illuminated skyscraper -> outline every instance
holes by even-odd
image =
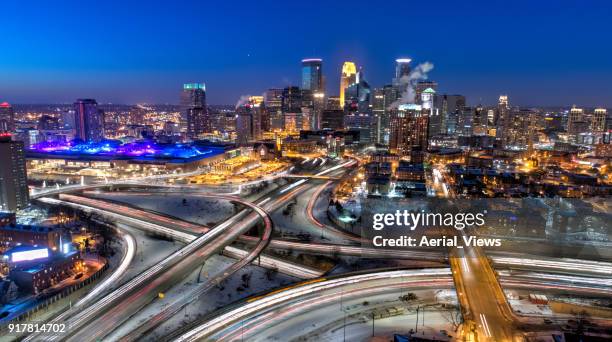
[[[251,96],[247,102],[238,106],[236,109],[236,123],[237,143],[240,145],[245,145],[254,140],[258,140],[262,138],[261,120],[264,107],[263,103],[264,97],[262,96]]]
[[[208,113],[208,109],[206,103],[206,91],[204,83],[189,83],[183,85],[183,89],[181,95],[181,105],[184,117],[187,123],[187,137],[194,139],[204,133],[208,133],[212,132],[212,123]]]
[[[89,141],[98,142],[104,139],[104,111],[99,108],[95,99],[79,99],[74,103],[75,119],[75,125],[76,133],[75,137],[84,141]]]
[[[395,79],[398,80],[402,77],[407,76],[409,76],[411,69],[410,70],[410,65],[411,59],[407,58],[399,58],[395,60],[397,61],[396,62]]]
[[[341,108],[344,108],[345,102],[345,92],[346,88],[352,84],[357,82],[357,69],[355,63],[346,61],[343,65],[340,82],[340,98],[339,100]]]
[[[304,117],[303,125],[305,129],[318,129],[320,124],[321,114],[325,107],[324,78],[322,72],[322,60],[317,58],[302,59],[302,110]]]
[[[409,77],[411,71],[410,66],[411,59],[407,58],[396,58],[396,64],[395,75],[392,81],[392,84],[400,96],[405,93],[409,84],[408,75]]]
[[[505,146],[507,138],[505,135],[505,131],[507,131],[510,125],[509,101],[507,95],[500,95],[498,102],[497,111],[497,121],[496,134],[498,138],[502,139],[502,144]]]
[[[387,128],[382,126],[385,115],[385,103],[384,88],[376,88],[373,90],[372,103],[372,114],[376,129],[374,133],[375,143],[380,144],[384,143],[384,128]]]
[[[397,109],[392,111],[390,130],[390,139],[389,146],[391,152],[404,156],[410,155],[415,150],[425,151],[427,149],[428,131],[428,117],[427,113],[423,111],[421,105],[411,104],[402,104]]]
[[[10,133],[0,133],[0,163],[2,166],[0,169],[0,211],[14,211],[25,208],[28,205],[29,197],[27,182],[26,163],[24,152],[24,143],[20,141],[12,141]]]
[[[301,111],[302,103],[302,93],[299,87],[291,86],[292,87],[287,87],[283,89],[282,96],[282,109],[283,113],[298,113]]]
[[[324,87],[323,85],[322,64],[322,59],[314,58],[309,59],[302,59],[302,89],[310,91],[314,93],[316,92],[323,91]]]
[[[575,134],[579,133],[577,123],[583,121],[584,112],[583,109],[573,106],[570,110],[568,118],[567,127],[567,132],[571,134]]]
[[[434,99],[434,107],[435,109],[441,117],[439,131],[435,133],[435,123],[434,128],[430,128],[430,132],[433,134],[456,134],[459,115],[463,110],[466,104],[465,96],[459,95],[436,95]]]
[[[12,132],[15,130],[14,121],[14,112],[13,108],[9,103],[5,102],[0,103],[0,133],[5,132]]]
[[[596,108],[594,111],[592,118],[591,126],[591,130],[594,132],[602,132],[606,130],[606,122],[607,110],[604,108]]]
[[[423,80],[422,81],[418,81],[415,86],[415,102],[420,105],[423,98],[422,97],[422,93],[426,90],[430,90],[434,91],[434,94],[437,90],[438,86],[437,82],[433,81]]]
[[[279,88],[271,88],[266,91],[264,100],[264,104],[266,112],[266,116],[262,120],[262,130],[267,131],[281,130],[283,127],[282,102],[283,94],[283,89]]]

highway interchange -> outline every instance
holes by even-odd
[[[108,187],[108,184],[92,186],[72,186],[66,189],[52,189],[37,196],[38,200],[48,205],[62,205],[85,211],[95,212],[122,223],[184,243],[184,247],[141,274],[114,288],[113,284],[120,278],[134,256],[135,242],[126,232],[121,232],[128,249],[122,263],[109,277],[69,310],[56,317],[54,321],[69,322],[70,328],[69,336],[46,336],[31,334],[25,341],[50,340],[89,341],[101,339],[191,272],[213,255],[220,252],[235,259],[234,263],[217,276],[168,306],[152,320],[137,327],[121,340],[137,340],[185,306],[246,265],[252,263],[307,280],[302,284],[265,295],[240,301],[189,326],[189,330],[175,331],[167,337],[182,341],[211,338],[223,340],[255,336],[291,317],[303,314],[318,306],[339,300],[339,293],[346,299],[379,294],[404,289],[457,288],[465,320],[461,333],[479,341],[508,341],[516,338],[515,322],[517,318],[510,308],[500,287],[521,288],[528,284],[533,288],[572,291],[589,294],[610,294],[610,287],[606,285],[612,275],[612,264],[582,260],[559,260],[545,257],[519,256],[503,253],[489,253],[485,256],[480,249],[465,249],[462,255],[442,253],[438,251],[377,249],[360,246],[361,238],[321,222],[313,214],[313,209],[322,192],[354,165],[354,161],[331,163],[320,161],[312,178],[298,178],[252,202],[239,197],[237,193],[193,192],[199,196],[238,203],[243,209],[220,224],[208,227],[117,203],[101,200],[83,190]],[[270,255],[262,254],[263,250],[288,250],[319,255],[334,255],[411,260],[416,263],[426,261],[435,267],[418,270],[373,270],[364,274],[337,276],[327,279],[319,270]],[[306,209],[299,213],[300,224],[309,225],[313,231],[323,232],[330,242],[301,242],[272,238],[274,227],[271,215],[298,196]],[[259,237],[245,234],[256,225],[261,225]],[[153,185],[170,192],[179,190],[178,186]],[[142,181],[123,182],[125,187],[142,186]],[[496,274],[491,265],[520,271],[500,271]],[[580,268],[582,277],[575,276],[575,268]],[[132,191],[146,192],[146,188]],[[306,192],[310,197],[303,201]]]

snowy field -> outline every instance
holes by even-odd
[[[234,205],[228,201],[201,197],[190,194],[164,193],[135,193],[123,192],[119,193],[105,192],[98,193],[89,193],[97,198],[111,200],[130,204],[143,209],[150,210],[179,218],[183,220],[209,226],[213,223],[219,222],[233,215]]]
[[[224,281],[220,287],[216,287],[190,304],[179,313],[175,315],[169,320],[161,325],[141,341],[159,341],[161,337],[182,326],[233,302],[253,295],[298,281],[300,280],[280,273],[276,273],[268,277],[264,268],[253,266],[247,266]],[[135,322],[139,324],[147,320],[174,301],[187,293],[198,285],[198,277],[201,284],[228,267],[237,260],[218,255],[215,255],[206,261],[205,266],[195,270],[182,282],[174,286],[166,292],[164,298],[155,300],[106,338],[110,341],[117,340],[135,327]],[[244,273],[250,275],[249,285],[246,289],[243,277]]]

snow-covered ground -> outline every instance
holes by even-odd
[[[372,336],[374,324],[374,335],[391,339],[394,333],[406,334],[412,329],[417,329],[416,303],[407,304],[399,300],[399,296],[406,293],[405,292],[393,292],[372,296],[349,299],[342,301],[332,302],[304,313],[292,316],[290,315],[278,325],[268,326],[262,331],[252,336],[244,336],[246,341],[255,341],[368,341]],[[443,336],[439,331],[444,330],[452,334],[453,328],[451,323],[437,306],[429,306],[425,311],[419,310],[418,335],[423,336],[435,336],[442,340]],[[400,308],[404,310],[403,314],[384,318],[376,318],[373,325],[371,315],[373,310],[379,312],[391,308]],[[421,304],[434,304],[431,300],[434,296],[433,290],[413,292],[420,298],[426,299]]]
[[[183,220],[209,226],[230,217],[234,212],[234,205],[228,201],[201,197],[191,194],[163,193],[126,193],[99,192],[94,195],[98,198],[127,203],[146,210],[150,210],[179,218]]]
[[[150,334],[141,340],[146,341],[158,341],[160,337],[165,335],[190,322],[223,307],[228,304],[261,292],[292,283],[300,280],[279,273],[273,274],[269,280],[265,269],[252,265],[244,268],[227,279],[220,287],[216,287],[184,308],[181,312],[175,315],[169,320],[161,325]],[[199,276],[201,284],[236,261],[220,255],[216,255],[207,260],[204,267],[196,269],[182,282],[174,286],[164,293],[164,299],[157,299],[148,305],[105,339],[111,341],[116,340],[128,333],[135,327],[136,323],[140,324],[198,285],[197,281]],[[251,274],[249,288],[244,288],[242,278],[243,274]]]
[[[119,228],[128,232],[133,236],[136,243],[136,253],[125,274],[118,283],[116,287],[121,285],[150,268],[184,246],[184,244],[151,237],[140,230],[122,224],[118,224]]]

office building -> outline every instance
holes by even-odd
[[[262,120],[262,131],[269,131],[282,130],[283,124],[282,106],[283,100],[283,89],[279,88],[271,88],[266,91],[264,97],[264,105],[266,113],[265,117]]]
[[[29,199],[27,180],[26,165],[24,150],[24,143],[20,141],[12,141],[10,133],[4,133],[0,135],[0,165],[3,165],[0,169],[0,211],[15,211],[27,207]]]
[[[602,132],[606,130],[606,124],[607,110],[604,108],[596,108],[594,111],[592,116],[591,127],[592,132]]]
[[[197,139],[201,134],[210,133],[212,132],[212,123],[208,111],[206,100],[206,89],[204,83],[189,83],[183,85],[183,89],[181,95],[181,103],[184,119],[187,124],[187,136],[192,139]]]
[[[576,123],[581,122],[582,122],[584,118],[584,113],[583,109],[574,106],[570,109],[567,124],[567,132],[571,134],[575,134],[579,133],[578,129],[579,125]]]
[[[330,110],[341,110],[342,108],[342,106],[340,104],[340,97],[338,96],[330,96],[326,98],[325,104],[326,102],[325,109]]]
[[[371,101],[371,90],[369,85],[365,80],[359,72],[358,82],[352,84],[345,89],[345,105],[344,109],[345,113],[344,122],[345,129],[359,130],[360,134],[360,142],[366,144],[376,142],[375,139],[377,130],[376,123],[372,116]]]
[[[89,142],[98,142],[104,139],[104,111],[99,108],[95,99],[79,99],[74,103],[75,119],[75,127],[76,131],[75,138]]]
[[[302,96],[303,96],[302,92],[300,88],[295,86],[291,86],[283,89],[281,100],[282,100],[282,113],[297,113],[301,112],[302,105],[303,100]]]
[[[406,92],[410,84],[409,76],[411,71],[410,62],[411,64],[411,59],[407,58],[397,58],[396,61],[395,73],[392,82],[392,86],[395,90],[399,97]]]
[[[437,90],[438,86],[437,82],[432,81],[422,80],[423,81],[418,81],[415,86],[415,101],[417,104],[421,104],[422,98],[422,93],[427,90],[430,92],[433,91],[434,94]]]
[[[436,94],[434,98],[434,107],[440,116],[440,123],[438,132],[435,128],[430,129],[430,131],[433,135],[440,134],[448,134],[452,135],[455,134],[459,112],[462,111],[466,104],[465,96],[460,95]]]
[[[247,145],[250,141],[259,140],[262,138],[262,113],[264,110],[264,96],[251,96],[246,103],[239,105],[236,109],[236,123],[237,143],[240,145]]]
[[[311,91],[313,93],[324,91],[322,68],[322,59],[314,58],[308,59],[302,59],[302,89]]]
[[[342,130],[344,127],[344,111],[339,109],[327,109],[322,112],[321,123],[321,129]]]
[[[384,88],[376,88],[373,90],[373,94],[371,98],[372,102],[372,114],[373,120],[375,124],[376,130],[374,133],[374,142],[378,144],[384,144],[384,128],[382,120],[385,116],[385,105]]]
[[[411,68],[410,67],[411,59],[407,58],[399,58],[397,59],[396,60],[396,67],[395,72],[394,79],[397,84],[402,77],[406,77],[410,75]]]
[[[12,132],[15,130],[14,117],[14,110],[12,106],[6,102],[2,102],[4,103],[0,103],[0,133],[8,132]]]
[[[340,82],[340,89],[339,104],[341,108],[344,108],[345,102],[345,92],[346,88],[352,84],[357,82],[357,69],[355,63],[347,61],[343,63]]]

